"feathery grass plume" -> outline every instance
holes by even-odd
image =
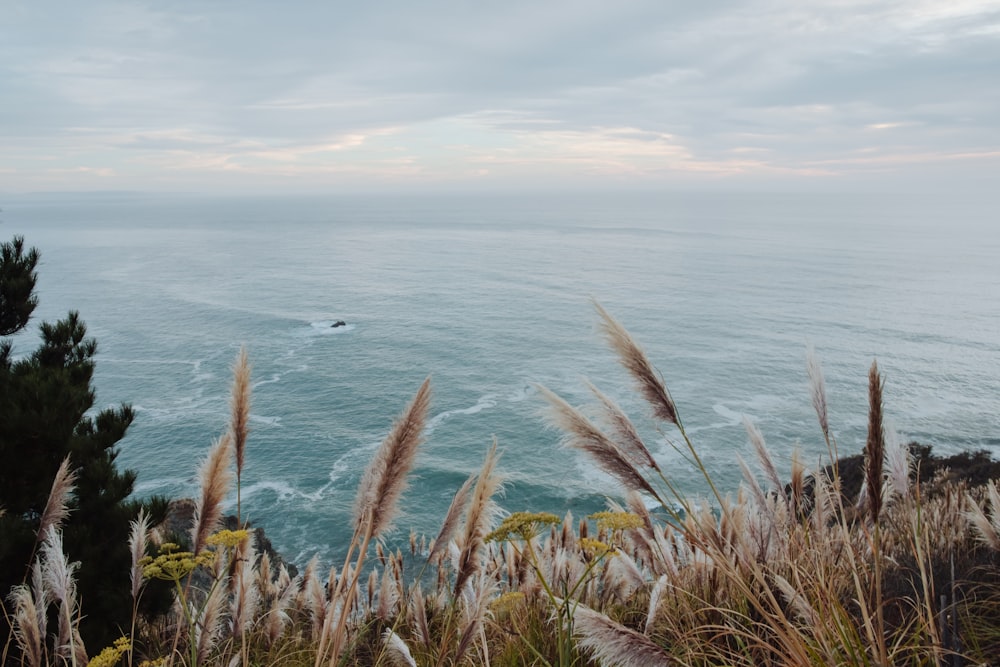
[[[79,618],[74,575],[80,564],[78,562],[70,563],[64,554],[62,537],[60,532],[50,527],[45,536],[41,549],[42,569],[42,580],[53,601],[59,602],[58,619],[59,624],[56,642],[56,653],[64,659],[73,660],[80,655],[86,655],[82,643],[78,639],[78,628]]]
[[[481,553],[485,537],[489,531],[491,522],[495,519],[498,510],[491,498],[501,489],[502,479],[495,471],[500,456],[497,451],[497,444],[495,440],[487,453],[477,479],[465,516],[453,595],[459,596],[466,582],[481,569]]]
[[[888,422],[884,430],[886,441],[886,466],[888,470],[888,477],[889,489],[893,494],[903,497],[908,496],[910,489],[910,476],[912,461],[909,446],[902,441],[894,428]]]
[[[828,407],[826,395],[825,382],[821,364],[813,346],[809,345],[807,349],[806,364],[812,402],[822,431],[828,446],[832,445],[829,428]]]
[[[614,436],[621,450],[634,464],[646,466],[660,472],[660,468],[636,430],[635,426],[621,408],[610,398],[588,381],[587,386],[599,401],[604,419]]]
[[[868,513],[873,522],[877,522],[881,512],[883,497],[883,465],[885,457],[885,439],[883,425],[883,389],[884,383],[878,371],[877,361],[873,361],[869,374],[869,409],[868,432],[865,450],[865,480],[867,491],[866,499]]]
[[[821,627],[822,619],[806,598],[801,589],[794,586],[784,577],[779,574],[775,573],[772,576],[775,584],[790,607],[792,612],[803,622],[809,624],[814,627]]]
[[[45,508],[42,513],[36,538],[36,544],[41,541],[50,527],[60,531],[61,524],[69,514],[67,503],[69,495],[73,492],[77,478],[77,470],[70,470],[70,458],[68,454],[59,466],[51,487]]]
[[[31,589],[28,585],[23,584],[12,587],[8,598],[13,606],[13,614],[11,624],[14,638],[21,653],[22,658],[29,667],[41,667],[45,664],[44,655],[44,630],[39,623],[39,619],[45,617],[44,600],[36,601]]]
[[[292,580],[288,575],[287,570],[283,564],[280,569],[276,586],[278,593],[272,597],[269,609],[263,620],[263,629],[268,645],[272,645],[281,637],[285,628],[291,621],[288,611],[293,605],[300,590],[300,582],[298,578]]]
[[[552,424],[563,431],[563,446],[578,449],[588,454],[599,467],[615,478],[628,489],[647,493],[662,503],[662,499],[629,459],[616,444],[612,441],[585,416],[552,391],[538,384],[537,389],[550,405],[548,416]]]
[[[396,512],[398,500],[406,486],[406,477],[414,462],[418,447],[422,440],[422,433],[430,400],[430,378],[426,378],[410,404],[397,420],[393,428],[381,445],[361,478],[354,507],[353,520],[355,529],[360,535],[363,525],[368,522],[368,536],[375,537],[390,526]]]
[[[430,377],[421,385],[411,402],[396,421],[391,431],[383,441],[362,476],[355,500],[352,519],[354,534],[349,544],[343,570],[331,597],[331,606],[343,602],[343,611],[336,619],[330,614],[321,630],[314,667],[325,661],[332,667],[339,660],[345,637],[347,619],[352,610],[362,569],[370,542],[390,526],[397,510],[398,501],[406,485],[406,477],[413,465],[422,435],[430,400]],[[352,557],[356,558],[352,574],[348,574]]]
[[[753,474],[745,460],[737,453],[736,458],[744,481],[749,490],[754,501],[762,510],[768,507],[767,497],[760,485],[755,475]]]
[[[373,608],[375,596],[375,591],[378,579],[378,569],[373,567],[369,574],[367,585],[367,604],[369,611]]]
[[[70,630],[72,639],[68,647],[68,651],[71,656],[68,661],[71,665],[89,665],[90,661],[82,638],[79,631],[79,626],[80,616],[77,616],[72,625]]]
[[[467,506],[472,485],[476,479],[476,474],[471,474],[456,493],[446,513],[439,532],[433,543],[427,560],[432,561],[436,555],[444,550],[458,526],[463,513]]]
[[[395,581],[391,570],[384,570],[378,588],[378,603],[376,609],[376,616],[384,621],[388,622],[391,620],[399,601],[398,589],[395,585]]]
[[[649,603],[647,609],[646,620],[643,631],[645,635],[649,635],[653,627],[661,598],[667,588],[669,581],[668,575],[664,574],[657,581],[651,591]]]
[[[240,546],[233,556],[236,561],[233,573],[232,597],[230,601],[230,623],[233,637],[242,638],[250,628],[256,616],[261,600],[261,592],[257,584],[257,578],[254,573],[254,563],[256,559],[255,547],[253,534],[251,532],[245,539],[245,545]]]
[[[257,587],[263,599],[270,599],[278,594],[278,586],[272,578],[272,567],[268,553],[265,550],[260,556],[256,570]]]
[[[489,603],[495,596],[496,590],[496,583],[493,578],[482,573],[478,573],[470,585],[463,588],[460,597],[463,626],[455,652],[452,657],[454,664],[461,664],[463,658],[466,653],[474,644],[477,637],[481,640],[481,647],[484,659],[480,662],[484,664],[489,664],[487,643],[485,635],[482,630],[484,622],[490,614]]]
[[[652,407],[655,417],[670,423],[678,424],[678,417],[676,407],[662,379],[647,358],[642,350],[623,326],[618,322],[597,302],[593,300],[593,305],[602,319],[602,329],[613,350],[618,354],[620,363],[631,374],[643,396]]]
[[[612,665],[620,667],[648,667],[652,665],[673,665],[673,658],[659,646],[646,636],[617,623],[606,616],[583,605],[573,604],[574,633],[579,639],[579,646],[590,652],[601,665]]]
[[[197,660],[196,665],[203,665],[212,651],[216,646],[221,635],[223,615],[227,594],[227,587],[223,581],[213,587],[200,610],[194,608],[190,613],[197,618],[195,643],[197,647]],[[219,576],[225,576],[223,571]]]
[[[813,474],[814,488],[813,494],[814,500],[810,519],[813,530],[819,533],[826,527],[836,508],[837,498],[833,488],[833,484],[822,470]]]
[[[567,509],[567,512],[563,519],[561,533],[559,541],[560,546],[564,549],[571,550],[575,550],[576,546],[576,537],[574,533],[574,519],[571,511]]]
[[[51,601],[51,595],[45,580],[45,570],[41,558],[36,558],[31,568],[31,586],[33,591],[36,608],[38,613],[37,624],[43,643],[47,635],[48,621],[47,609]]]
[[[989,507],[989,516],[975,499],[967,495],[968,510],[966,514],[976,533],[981,541],[995,551],[1000,551],[1000,492],[995,481],[990,481],[986,486],[988,499],[987,503]]]
[[[642,571],[637,564],[626,552],[620,550],[613,553],[614,557],[608,560],[604,569],[606,589],[617,597],[621,603],[625,603],[635,591],[646,585],[647,581]]]
[[[432,638],[426,609],[425,598],[418,579],[410,597],[410,608],[409,615],[412,620],[413,626],[413,633],[416,639],[427,648],[431,646]]]
[[[141,508],[136,519],[130,522],[130,530],[129,545],[131,556],[131,566],[130,573],[131,593],[133,600],[137,600],[144,581],[142,564],[139,563],[146,555],[150,525],[150,518],[145,508]]]
[[[795,517],[805,510],[804,505],[806,501],[805,495],[806,487],[806,467],[802,461],[800,451],[797,447],[792,453],[789,485],[790,491],[790,510]]]
[[[317,640],[326,621],[327,617],[326,595],[323,584],[317,574],[319,559],[318,554],[308,562],[303,573],[297,605],[305,610],[312,623],[312,639]]]
[[[412,656],[408,647],[402,638],[390,629],[387,629],[383,634],[383,639],[386,658],[392,667],[417,667],[417,663]]]
[[[201,492],[195,507],[193,525],[191,530],[192,550],[196,554],[201,552],[209,535],[217,529],[222,515],[222,503],[228,490],[231,474],[228,466],[232,439],[230,434],[226,433],[215,442],[209,453],[200,466],[199,474],[201,485]]]
[[[745,415],[743,417],[743,424],[752,445],[762,473],[770,486],[770,490],[774,492],[780,492],[783,486],[772,457],[765,443],[764,437],[758,427]]]
[[[677,567],[673,557],[673,551],[656,526],[640,494],[634,491],[627,491],[625,500],[629,511],[640,518],[643,526],[629,531],[634,547],[649,568],[656,574],[670,574],[674,577],[677,573]],[[585,536],[581,530],[581,540]]]
[[[230,429],[233,439],[234,455],[236,467],[237,487],[237,523],[242,526],[240,489],[241,491],[241,476],[245,459],[245,450],[249,427],[251,396],[251,367],[248,360],[248,355],[246,347],[242,347],[233,368],[234,375],[231,393],[231,420]]]

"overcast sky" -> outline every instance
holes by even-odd
[[[889,189],[1000,187],[1000,0],[840,0],[717,2],[668,1],[340,2],[64,2],[0,0],[0,192],[108,189],[276,192],[402,189],[585,188]]]

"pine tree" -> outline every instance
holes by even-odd
[[[40,325],[41,345],[29,355],[14,359],[9,339],[0,344],[0,505],[5,513],[0,518],[0,590],[4,598],[12,586],[24,580],[34,548],[41,514],[58,467],[67,454],[79,473],[69,518],[63,528],[65,549],[70,560],[81,562],[77,577],[78,589],[85,617],[80,629],[90,650],[99,650],[128,628],[130,617],[128,526],[143,505],[157,517],[165,515],[166,503],[161,498],[145,503],[129,499],[136,477],[135,471],[116,469],[117,447],[134,416],[128,404],[91,413],[96,397],[91,385],[97,343],[88,336],[78,313],[71,311],[64,320]],[[22,238],[0,245],[0,333],[8,336],[23,331],[38,301],[34,295],[38,257],[36,249],[25,250]]]

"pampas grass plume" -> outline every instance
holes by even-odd
[[[241,504],[241,480],[245,459],[245,452],[249,429],[251,398],[251,369],[246,348],[242,347],[233,368],[233,381],[231,393],[231,416],[230,431],[232,435],[234,458],[236,466],[237,488],[237,513],[238,521],[242,523]]]
[[[886,451],[885,455],[889,486],[893,494],[904,497],[908,495],[910,490],[911,455],[908,446],[899,436],[895,429],[887,424],[884,430],[886,441]]]
[[[69,514],[67,503],[69,496],[74,490],[77,477],[77,470],[70,470],[70,457],[68,454],[63,460],[58,469],[52,484],[46,505],[41,516],[36,541],[43,539],[49,529],[59,530],[62,523]]]
[[[456,493],[446,513],[440,530],[427,557],[427,561],[432,561],[437,554],[443,551],[454,534],[460,522],[463,513],[467,506],[472,486],[476,479],[476,474],[471,474]],[[411,533],[411,546],[414,541]]]
[[[422,384],[410,404],[397,420],[393,428],[381,445],[362,477],[354,507],[353,518],[355,529],[359,532],[364,522],[369,522],[368,531],[371,536],[376,536],[390,526],[396,511],[399,498],[406,487],[406,477],[414,462],[418,447],[422,440],[422,433],[430,400],[430,378],[427,378]]]
[[[216,441],[200,468],[199,474],[201,485],[201,492],[196,504],[191,535],[193,552],[198,553],[202,550],[209,535],[217,529],[222,515],[222,503],[228,490],[231,474],[228,466],[232,439],[231,435],[226,433]]]
[[[660,472],[659,466],[640,437],[634,425],[625,413],[614,401],[604,394],[591,383],[587,382],[587,385],[600,403],[604,417],[613,434],[618,437],[616,441],[622,451],[637,465],[643,465]]]
[[[130,530],[129,545],[131,557],[130,579],[131,587],[131,593],[133,600],[137,599],[144,580],[140,560],[145,557],[147,550],[150,518],[145,508],[141,508],[136,519],[130,523]]]
[[[244,346],[240,351],[234,366],[234,373],[231,397],[231,429],[233,437],[235,458],[238,476],[244,465],[245,457],[245,446],[249,430],[250,401],[251,393],[250,375],[251,369],[246,348]]]
[[[491,499],[500,488],[502,483],[501,477],[494,472],[499,459],[495,440],[484,460],[483,466],[479,473],[465,517],[454,590],[456,596],[460,595],[464,584],[480,570],[480,556],[484,538],[489,531],[490,523],[495,517],[497,510]]]
[[[387,629],[382,636],[386,651],[386,657],[390,664],[396,667],[416,667],[417,663],[412,656],[408,647],[400,636],[391,630]]]
[[[883,466],[885,455],[885,439],[883,425],[883,388],[884,384],[878,370],[877,362],[873,361],[869,374],[869,409],[868,432],[865,450],[865,481],[867,492],[866,500],[869,513],[873,521],[877,521],[881,511],[883,495]]]
[[[9,598],[13,606],[12,628],[14,637],[23,659],[29,667],[43,667],[43,651],[44,629],[39,626],[39,618],[44,616],[44,601],[43,599],[41,613],[30,588],[23,584],[12,587]]]
[[[654,416],[669,423],[678,424],[678,417],[676,407],[659,373],[655,370],[643,351],[623,326],[618,322],[595,300],[593,304],[602,320],[601,326],[607,340],[618,356],[621,364],[632,376],[641,393],[653,409]]]
[[[807,350],[806,364],[812,402],[822,431],[827,442],[831,442],[830,436],[828,410],[824,376],[820,362],[814,348],[810,345]]]
[[[573,609],[574,632],[579,638],[579,645],[590,652],[601,665],[612,665],[620,667],[649,667],[653,665],[669,665],[673,663],[671,656],[649,638],[614,621],[602,614],[582,605],[571,605]]]
[[[743,424],[752,445],[762,472],[773,492],[780,492],[783,487],[775,465],[768,449],[765,443],[764,437],[758,427],[745,415],[743,417]]]
[[[589,455],[600,468],[617,479],[628,489],[645,492],[660,501],[659,496],[652,487],[618,446],[613,442],[585,416],[552,391],[538,384],[537,389],[550,405],[549,418],[551,424],[564,432],[563,445],[581,450]]]

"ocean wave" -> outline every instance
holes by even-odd
[[[427,422],[426,429],[428,433],[432,432],[434,428],[456,415],[471,415],[476,414],[484,410],[496,407],[497,403],[497,399],[496,394],[488,394],[479,398],[476,404],[466,408],[455,409],[443,412],[436,415]]]
[[[530,384],[525,384],[511,393],[507,397],[507,401],[514,403],[521,402],[537,393],[534,387]]]
[[[228,413],[227,407],[215,398],[185,397],[180,400],[180,405],[169,407],[150,407],[140,404],[132,404],[132,409],[138,414],[142,414],[155,422],[165,422],[189,419],[195,415],[201,416],[218,415],[224,419]],[[219,409],[212,409],[209,405],[219,404]]]
[[[714,412],[727,420],[727,425],[736,425],[742,423],[744,415],[754,420],[757,420],[755,416],[751,414],[737,411],[732,409],[721,403],[717,403],[712,406]]]
[[[246,486],[241,490],[241,496],[244,501],[252,498],[264,492],[272,492],[276,494],[279,501],[285,501],[297,498],[310,499],[309,495],[296,488],[284,480],[270,480],[268,481],[257,482]]]
[[[185,478],[176,477],[172,478],[162,478],[138,481],[133,488],[133,495],[137,497],[144,497],[160,493],[165,493],[168,495],[192,495],[196,487],[191,478]]]
[[[250,417],[250,421],[254,423],[261,423],[271,425],[279,425],[282,419],[280,416],[268,416],[258,415],[251,413]]]

